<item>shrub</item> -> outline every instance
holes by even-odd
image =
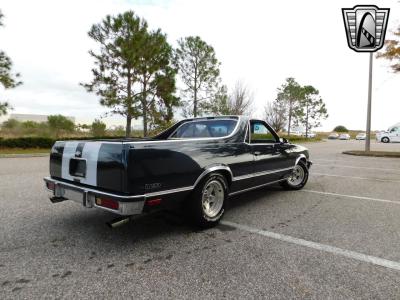
[[[75,128],[75,126],[73,122],[64,116],[60,115],[50,115],[52,116],[48,116],[48,124],[51,130],[55,132],[57,137],[62,131],[67,132],[73,132]]]
[[[8,119],[8,120],[3,122],[2,124],[2,128],[7,129],[14,129],[20,126],[20,122],[14,119]]]
[[[348,132],[348,130],[345,126],[339,125],[335,127],[333,131],[338,132]]]
[[[1,139],[0,142],[0,148],[51,148],[55,141],[54,139],[41,137],[24,137],[26,138],[21,138]]]
[[[91,130],[92,134],[96,137],[99,136],[103,136],[105,135],[106,125],[105,123],[100,121],[101,120],[95,119],[91,126]]]
[[[51,148],[57,140],[52,138],[42,137],[30,137],[14,138],[10,138],[4,139],[0,137],[0,148],[24,148],[22,149],[31,148]],[[80,140],[103,139],[109,139],[124,138],[120,136],[118,137],[101,136],[103,137],[95,137],[97,138],[89,137],[77,137],[63,138],[59,140]]]

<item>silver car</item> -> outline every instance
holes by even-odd
[[[339,140],[350,140],[350,135],[346,133],[342,133],[341,135],[340,133]]]
[[[357,134],[355,139],[358,140],[365,140],[366,138],[366,133],[360,132],[362,133],[359,133]]]
[[[331,132],[333,133],[329,134],[328,139],[338,139],[339,138],[339,134],[335,133],[337,132]]]

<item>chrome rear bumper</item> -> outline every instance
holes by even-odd
[[[105,192],[90,188],[82,187],[54,179],[49,177],[45,177],[44,180],[46,184],[46,188],[53,194],[50,197],[51,202],[55,203],[67,200],[71,200],[78,203],[87,208],[97,208],[125,216],[142,214],[145,202],[145,197],[142,198],[126,196]],[[117,207],[113,208],[106,207],[98,204],[99,199],[111,199],[114,203],[118,203]]]

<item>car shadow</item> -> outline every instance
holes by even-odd
[[[38,225],[43,228],[51,226],[53,231],[67,238],[71,243],[86,244],[90,247],[99,247],[108,244],[111,248],[120,247],[123,249],[133,249],[135,244],[142,243],[154,244],[162,241],[181,240],[183,236],[188,236],[198,233],[207,233],[208,230],[201,230],[190,225],[186,222],[183,214],[177,211],[163,211],[147,214],[133,218],[130,222],[119,227],[110,229],[105,223],[119,216],[111,213],[97,210],[89,210],[80,208],[69,209],[70,213],[66,213],[66,210],[62,210],[55,216],[49,216],[49,218],[43,218]],[[283,192],[279,186],[271,186],[244,193],[228,199],[227,212],[232,212],[250,207],[268,195]],[[220,231],[227,231],[224,225],[219,225],[214,228]]]
[[[284,192],[282,188],[278,185],[272,185],[262,188],[261,188],[251,191],[235,196],[230,197],[228,203],[228,210],[232,210],[241,209],[244,207],[250,206],[255,202],[257,202],[266,197],[271,196],[275,194]]]

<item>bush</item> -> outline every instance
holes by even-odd
[[[348,130],[345,126],[339,125],[335,127],[333,131],[338,132],[348,132]]]
[[[7,129],[14,129],[20,126],[20,122],[14,119],[10,119],[8,120],[3,122],[2,124],[2,128]]]
[[[97,137],[98,136],[103,136],[105,135],[106,125],[105,123],[100,121],[101,120],[95,119],[91,126],[91,131],[93,135]]]
[[[0,142],[0,148],[24,148],[22,149],[29,148],[51,148],[55,141],[54,139],[41,137],[24,137],[26,138],[21,138],[1,139]]]
[[[60,115],[51,115],[47,117],[48,121],[48,125],[51,130],[56,133],[56,136],[59,136],[61,132],[73,132],[75,128],[75,126],[73,122],[64,116]]]
[[[0,138],[0,148],[24,148],[22,149],[31,148],[51,148],[57,139],[42,137],[23,137],[21,138],[8,138],[6,139]],[[97,138],[89,137],[77,137],[63,138],[60,140],[80,140],[103,139],[118,139],[124,137],[108,137],[103,136],[101,137],[95,137]]]

